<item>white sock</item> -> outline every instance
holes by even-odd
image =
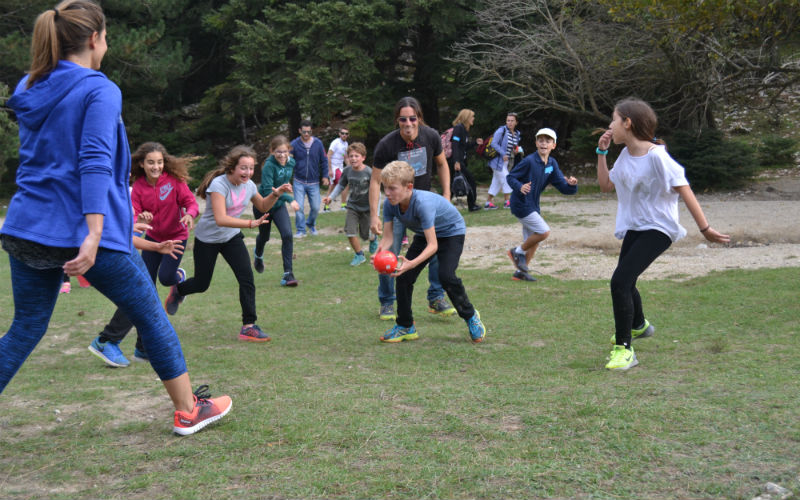
[[[519,254],[523,254],[525,253],[521,246],[517,246],[514,251],[515,253]]]

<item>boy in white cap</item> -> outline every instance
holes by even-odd
[[[516,269],[511,279],[525,281],[537,281],[529,272],[529,265],[540,243],[550,235],[550,228],[541,216],[539,202],[541,193],[548,184],[552,184],[563,194],[571,195],[577,193],[577,179],[571,176],[565,179],[555,159],[549,157],[555,147],[557,138],[555,131],[549,128],[542,128],[536,134],[536,142],[537,152],[528,156],[509,173],[507,181],[512,190],[510,201],[510,208],[513,215],[517,217],[522,225],[523,243],[511,249],[507,252]]]

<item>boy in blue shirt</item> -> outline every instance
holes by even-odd
[[[522,225],[524,242],[506,252],[517,269],[511,279],[526,281],[537,281],[529,273],[529,265],[540,243],[550,235],[550,228],[540,214],[539,200],[542,192],[548,184],[552,184],[563,194],[571,195],[577,193],[577,179],[573,177],[565,178],[554,159],[549,157],[556,144],[556,132],[549,128],[542,128],[536,134],[537,153],[529,155],[508,174],[507,181],[512,190],[510,201],[511,213],[518,218]]]
[[[380,172],[386,198],[383,211],[383,232],[378,252],[391,249],[393,241],[393,221],[395,217],[406,227],[414,232],[414,236],[405,256],[398,256],[398,266],[392,276],[396,278],[397,314],[396,325],[384,333],[379,340],[391,343],[418,339],[411,308],[413,286],[418,276],[435,254],[439,259],[439,277],[443,287],[460,317],[466,321],[472,342],[483,342],[486,331],[479,314],[470,302],[461,280],[455,274],[463,248],[466,230],[464,219],[455,207],[439,194],[414,189],[415,170],[405,161],[392,161]]]

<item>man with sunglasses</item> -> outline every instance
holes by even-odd
[[[322,141],[312,135],[312,124],[308,119],[300,122],[300,136],[291,142],[293,156],[296,162],[294,171],[293,192],[294,197],[300,207],[295,213],[296,233],[294,238],[298,239],[306,236],[307,231],[313,235],[317,235],[316,222],[321,202],[320,188],[319,184],[321,177],[323,186],[328,186],[328,161]],[[307,220],[304,211],[306,197],[308,197],[310,209]]]
[[[432,172],[435,166],[445,199],[450,200],[450,174],[446,158],[442,148],[440,134],[434,129],[425,125],[420,103],[414,97],[402,97],[395,106],[395,121],[397,128],[382,138],[376,146],[373,159],[369,198],[370,202],[371,229],[374,234],[382,234],[382,223],[379,213],[381,171],[388,163],[398,160],[408,162],[415,170],[414,189],[431,191]],[[456,311],[447,301],[439,277],[439,265],[438,260],[435,255],[428,264],[430,285],[427,296],[429,303],[429,312],[451,317]],[[379,282],[380,319],[391,320],[396,318],[394,307],[395,298],[394,279],[388,275],[380,275]],[[400,254],[401,242],[406,228],[396,218],[393,222],[393,244],[390,250],[396,255]]]
[[[344,168],[347,164],[347,154],[349,131],[346,127],[339,128],[338,137],[331,142],[327,155],[329,166],[330,185],[329,194],[339,182]],[[346,188],[341,194],[341,206],[344,210],[347,201],[348,189]],[[323,209],[324,212],[330,212],[330,207],[326,204]]]

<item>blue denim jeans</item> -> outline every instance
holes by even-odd
[[[444,290],[440,282],[439,275],[439,261],[435,254],[428,264],[428,277],[430,285],[427,292],[427,298],[429,302],[444,297]],[[394,304],[396,298],[395,293],[395,278],[381,274],[379,277],[378,298],[381,305]],[[393,221],[393,243],[390,251],[396,255],[400,255],[402,240],[405,231],[405,227],[396,217]]]
[[[319,211],[321,201],[320,188],[319,183],[308,184],[297,181],[293,182],[293,196],[301,208],[295,213],[295,224],[297,233],[305,234],[307,229],[314,228]],[[307,220],[304,213],[305,205],[304,200],[307,195],[309,202],[310,210]]]
[[[168,320],[150,276],[138,252],[127,253],[107,250],[100,248],[97,254],[94,266],[84,275],[95,288],[117,305],[133,322],[141,336],[152,366],[162,380],[171,380],[187,372],[185,361],[176,332]],[[14,317],[10,329],[0,340],[0,393],[5,388],[46,332],[58,297],[63,272],[61,268],[37,270],[9,255],[14,303]]]

